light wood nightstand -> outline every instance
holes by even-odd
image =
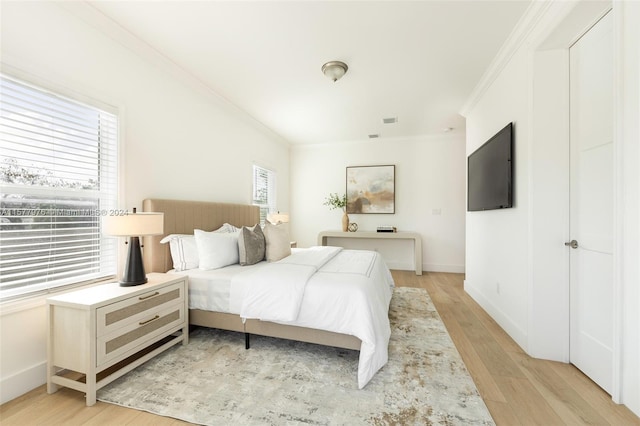
[[[48,298],[47,305],[49,326],[48,347],[47,391],[54,394],[60,385],[86,393],[86,405],[95,405],[97,390],[108,384],[161,352],[178,343],[188,344],[188,296],[187,277],[179,275],[152,273],[147,275],[149,283],[131,287],[122,287],[117,283],[105,284]]]

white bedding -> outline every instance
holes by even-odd
[[[315,247],[295,250],[292,255],[278,262],[269,263],[263,262],[249,267],[236,265],[212,271],[191,270],[180,272],[189,274],[189,308],[211,310],[240,314],[244,318],[255,318],[281,323],[324,330],[356,336],[362,341],[358,369],[358,387],[363,388],[388,359],[388,345],[390,334],[388,311],[393,285],[391,274],[379,254],[375,252],[327,247]]]
[[[192,269],[175,273],[189,276],[189,308],[218,312],[238,314],[240,313],[239,309],[235,310],[231,310],[229,306],[230,283],[233,276],[251,269],[256,269],[267,264],[266,262],[261,262],[255,265],[245,266],[237,264],[218,269],[208,270]]]
[[[262,268],[247,273],[235,275],[232,279],[230,297],[230,306],[240,307],[240,317],[285,323],[295,321],[298,317],[306,286],[310,278],[326,264],[334,259],[343,250],[338,247],[313,247],[305,250],[298,250],[287,257],[277,262],[271,263]]]

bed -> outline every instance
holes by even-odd
[[[388,310],[393,284],[389,270],[376,252],[361,253],[334,248],[317,247],[310,249],[294,249],[292,255],[278,262],[269,263],[264,262],[248,267],[234,265],[214,271],[202,271],[197,268],[179,272],[190,277],[190,301],[189,324],[245,333],[247,344],[251,334],[282,338],[360,351],[358,371],[358,387],[362,388],[387,361],[387,350],[390,333]],[[144,263],[147,272],[172,272],[174,266],[168,244],[161,244],[164,236],[178,234],[192,235],[195,230],[215,230],[227,224],[237,227],[252,226],[259,222],[259,208],[252,205],[155,199],[146,199],[143,203],[143,211],[164,212],[164,231],[162,235],[144,238]],[[242,317],[237,290],[252,287],[251,276],[256,280],[279,273],[272,270],[308,270],[308,266],[299,266],[311,259],[310,252],[323,250],[320,255],[328,259],[312,267],[315,271],[308,280],[301,296],[299,314],[296,318],[274,316],[274,320],[266,320],[260,315]],[[353,327],[339,325],[327,315],[317,315],[312,309],[321,302],[329,287],[338,294],[337,299],[354,298],[357,302],[342,301],[345,308],[341,309],[331,301],[323,305],[349,313],[354,323]],[[215,280],[226,280],[229,297],[229,309],[210,308],[198,292],[207,290]],[[369,271],[365,274],[349,269],[355,264],[368,262]],[[363,291],[369,295],[363,300]],[[323,281],[330,278],[335,283]],[[252,286],[259,289],[263,284]],[[232,279],[234,285],[227,284]]]

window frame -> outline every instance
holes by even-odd
[[[276,171],[270,168],[254,163],[252,167],[252,192],[251,199],[252,204],[260,207],[260,222],[261,226],[264,226],[267,220],[267,216],[272,213],[276,212],[277,198],[277,175]],[[257,194],[258,188],[256,188],[257,180],[256,172],[262,171],[267,174],[267,181],[265,190],[267,191],[266,199],[266,203],[260,203]]]
[[[11,193],[44,198],[45,196],[57,201],[76,198],[93,200],[106,209],[92,210],[98,229],[98,237],[91,237],[92,245],[98,247],[97,262],[100,272],[92,273],[83,273],[53,281],[43,280],[37,283],[29,283],[11,290],[2,289],[0,285],[0,302],[19,300],[60,291],[66,289],[115,279],[118,266],[118,249],[117,240],[104,237],[101,232],[102,222],[100,217],[111,211],[117,211],[121,190],[121,146],[121,129],[122,121],[118,108],[85,95],[73,92],[66,88],[43,80],[10,67],[5,67],[0,75],[4,79],[40,93],[40,95],[54,98],[62,103],[66,102],[95,113],[97,118],[97,157],[94,163],[100,187],[94,189],[44,186],[15,183],[0,182],[3,193]],[[106,194],[108,200],[107,204],[101,204],[105,198],[105,192],[103,185],[105,169],[102,164],[108,159],[111,163],[107,184],[111,188]],[[102,126],[104,113],[114,121],[107,131],[111,133],[106,139]],[[105,159],[102,144],[108,139],[106,150],[112,150]],[[54,232],[57,228],[53,224],[50,229]],[[60,178],[54,174],[53,178]],[[55,210],[52,206],[49,210]]]

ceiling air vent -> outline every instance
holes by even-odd
[[[397,123],[398,120],[397,117],[391,117],[387,118],[383,118],[382,120],[384,124],[393,124]]]
[[[370,134],[368,135],[369,139],[374,139],[379,138],[379,134]]]

